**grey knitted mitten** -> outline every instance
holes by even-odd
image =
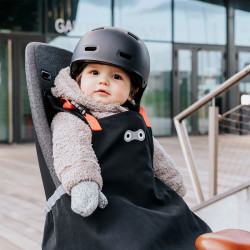
[[[100,208],[104,208],[106,207],[108,203],[107,199],[103,193],[100,190],[97,183],[93,181],[83,181],[73,187],[71,191],[71,208],[75,213],[79,214],[84,217],[86,217],[92,214],[99,205]]]

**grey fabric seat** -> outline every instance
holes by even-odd
[[[32,42],[27,45],[25,53],[25,65],[27,85],[30,104],[36,141],[36,146],[40,170],[47,200],[53,193],[57,187],[61,184],[56,175],[53,167],[52,146],[52,137],[50,129],[50,123],[53,117],[53,111],[50,107],[48,100],[45,96],[45,92],[50,90],[54,83],[55,78],[61,69],[70,65],[72,54],[71,52],[60,48],[54,47],[44,43]]]

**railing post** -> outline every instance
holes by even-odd
[[[184,120],[182,121],[175,120],[174,122],[175,122],[176,129],[181,146],[184,157],[191,179],[191,180],[198,203],[200,203],[205,200],[204,199],[199,180],[195,166],[194,156],[192,150],[191,144],[189,140],[188,134],[186,128]]]
[[[209,107],[209,197],[211,198],[216,195],[217,195],[217,179],[218,165],[217,167],[218,159],[218,109],[219,108],[214,105]],[[214,98],[213,100],[213,105],[214,103]]]

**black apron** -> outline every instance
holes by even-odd
[[[103,131],[93,131],[92,144],[101,168],[101,172],[103,179],[103,192],[108,200],[108,206],[103,209],[97,208],[91,216],[85,218],[71,211],[71,197],[65,193],[52,203],[51,209],[47,213],[42,248],[46,250],[150,250],[188,250],[195,249],[195,240],[199,235],[212,231],[205,223],[191,211],[181,197],[174,191],[154,176],[153,167],[153,142],[151,128],[147,127],[140,113],[133,111],[128,111],[97,120]]]

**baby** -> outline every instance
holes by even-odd
[[[55,86],[52,90],[52,94],[58,99],[65,110],[71,112],[59,112],[53,119],[51,127],[53,138],[53,154],[55,171],[64,188],[65,192],[51,211],[53,215],[46,222],[51,231],[51,236],[46,236],[43,245],[51,249],[84,249],[117,249],[191,249],[197,236],[210,230],[207,225],[190,211],[181,197],[186,193],[182,178],[173,161],[158,142],[152,135],[151,127],[145,111],[140,105],[140,101],[148,82],[150,63],[148,51],[143,41],[133,34],[122,29],[111,27],[106,27],[90,31],[80,40],[73,54],[70,67],[61,70],[55,81]]]

